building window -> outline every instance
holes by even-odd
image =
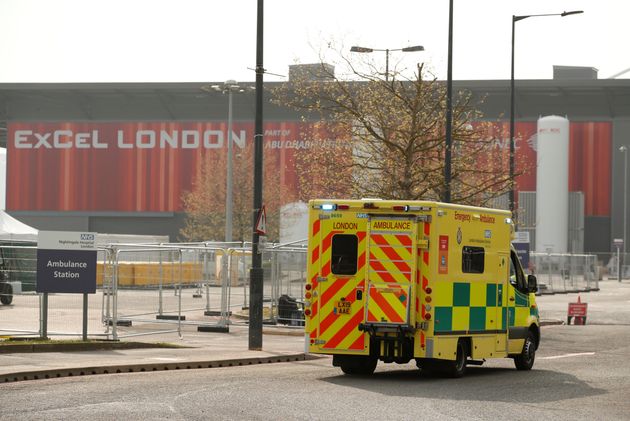
[[[464,246],[462,252],[462,273],[484,273],[484,264],[485,252],[483,247]]]
[[[337,234],[332,237],[332,248],[331,271],[333,274],[342,275],[352,275],[356,274],[357,270],[358,240],[357,235],[345,234]]]

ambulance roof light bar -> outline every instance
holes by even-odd
[[[391,208],[395,211],[402,211],[406,212],[413,211],[419,211],[424,210],[426,209],[420,206],[400,205],[396,205]]]
[[[350,206],[346,204],[341,204],[323,203],[325,204],[318,205],[314,205],[313,208],[316,209],[320,209],[324,211],[346,210],[347,210],[351,207]]]

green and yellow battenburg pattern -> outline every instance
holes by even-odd
[[[501,333],[506,332],[509,319],[509,326],[522,325],[530,315],[537,316],[537,308],[530,308],[528,295],[516,291],[514,306],[509,306],[503,283],[469,282],[437,283],[435,295],[435,317],[434,334],[439,335],[485,333]]]

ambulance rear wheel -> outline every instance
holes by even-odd
[[[356,356],[347,357],[340,361],[340,367],[343,372],[348,375],[369,375],[374,372],[378,362],[376,358],[372,357]]]
[[[514,357],[515,366],[519,370],[531,370],[533,366],[535,359],[536,344],[534,334],[530,331],[525,341],[522,352],[518,355]]]
[[[446,372],[450,377],[454,378],[458,378],[462,377],[465,373],[466,369],[467,355],[467,350],[465,341],[460,340],[457,345],[457,352],[455,361],[449,361]]]

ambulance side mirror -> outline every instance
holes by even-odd
[[[531,275],[531,274],[527,276],[528,291],[534,293],[535,293],[538,291],[537,284],[537,280],[535,275]]]

